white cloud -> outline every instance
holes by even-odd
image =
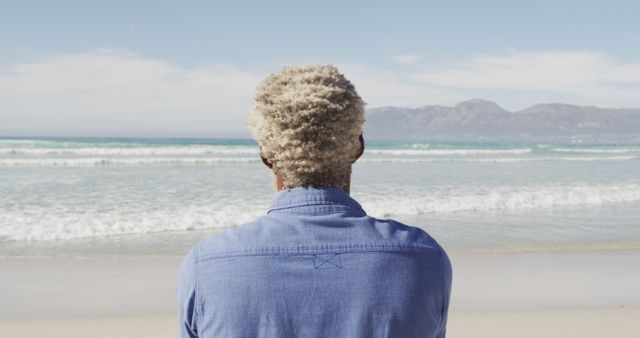
[[[566,100],[579,104],[591,104],[611,106],[640,106],[640,62],[620,62],[603,53],[591,51],[555,51],[525,52],[510,50],[503,55],[479,55],[467,60],[444,65],[423,65],[417,69],[412,78],[422,83],[437,87],[466,92],[481,91],[507,92],[512,96],[533,104],[529,98],[540,100],[540,93],[544,93],[543,98]],[[509,102],[514,98],[504,98]]]
[[[394,62],[395,61],[402,64],[410,65],[414,64],[423,58],[423,56],[414,54],[401,54],[403,55],[398,55],[394,57],[393,56]]]
[[[0,69],[0,134],[9,132],[58,131],[68,130],[142,132],[146,131],[207,132],[218,135],[230,131],[246,135],[245,118],[252,101],[256,86],[268,74],[243,70],[233,65],[219,64],[188,68],[160,59],[146,58],[124,50],[102,49],[91,52],[57,55]],[[512,110],[525,108],[535,103],[552,101],[586,105],[590,104],[614,107],[640,107],[640,62],[624,62],[616,60],[604,53],[592,51],[551,51],[525,52],[510,50],[499,55],[478,55],[465,60],[443,64],[429,64],[419,58],[404,58],[413,65],[396,69],[373,67],[358,63],[334,63],[350,79],[370,108],[389,105],[413,107],[429,104],[453,104],[472,97],[491,99]],[[313,62],[287,62],[286,64],[317,63]]]
[[[244,71],[230,65],[217,64],[199,68],[183,68],[163,60],[144,58],[126,51],[101,49],[93,52],[61,55],[34,62],[18,64],[0,74],[0,131],[9,130],[49,129],[54,130],[145,130],[149,131],[158,130],[223,130],[231,127],[241,131],[256,86],[264,75]]]

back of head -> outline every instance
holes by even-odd
[[[249,115],[249,128],[261,147],[262,156],[272,164],[274,173],[282,174],[285,188],[310,186],[317,187],[348,187],[352,164],[356,159],[360,150],[360,137],[364,120],[364,103],[353,86],[336,67],[329,65],[289,66],[267,77],[258,87],[254,104]]]

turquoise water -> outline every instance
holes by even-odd
[[[0,255],[48,255],[67,252],[140,252],[182,253],[197,238],[226,227],[236,226],[265,213],[273,193],[271,175],[258,158],[258,148],[254,140],[238,139],[16,138],[0,138]],[[452,251],[497,251],[623,249],[640,247],[640,145],[463,144],[367,142],[365,154],[353,167],[352,194],[370,215],[381,218],[391,218],[426,229]]]

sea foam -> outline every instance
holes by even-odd
[[[628,183],[630,184],[592,185],[565,185],[507,186],[484,186],[469,188],[462,188],[421,193],[409,192],[394,195],[384,194],[380,196],[364,196],[362,200],[363,206],[373,214],[385,217],[393,215],[443,214],[461,212],[488,212],[504,210],[524,210],[542,208],[568,207],[590,205],[594,206],[615,203],[640,202],[640,183]]]
[[[265,195],[253,200],[232,200],[222,203],[212,200],[209,205],[171,206],[149,210],[140,209],[133,203],[127,203],[115,210],[103,210],[99,207],[80,210],[75,206],[32,207],[27,210],[7,210],[0,213],[0,241],[71,239],[182,230],[226,228],[248,222],[263,214],[269,196]],[[569,185],[565,186],[551,185],[523,186],[480,186],[464,188],[456,188],[419,192],[409,190],[399,191],[395,194],[369,192],[355,196],[369,215],[380,218],[385,218],[403,215],[450,214],[461,212],[473,212],[480,213],[507,210],[511,211],[582,206],[595,206],[616,203],[640,202],[640,183],[603,185]]]

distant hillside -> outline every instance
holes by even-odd
[[[366,115],[365,134],[369,139],[392,140],[477,141],[522,141],[563,142],[640,142],[640,109],[608,109],[591,106],[578,106],[558,103],[538,104],[524,110],[513,112],[507,111],[494,102],[480,99],[473,99],[459,103],[453,107],[430,105],[417,108],[387,107],[368,109]]]

